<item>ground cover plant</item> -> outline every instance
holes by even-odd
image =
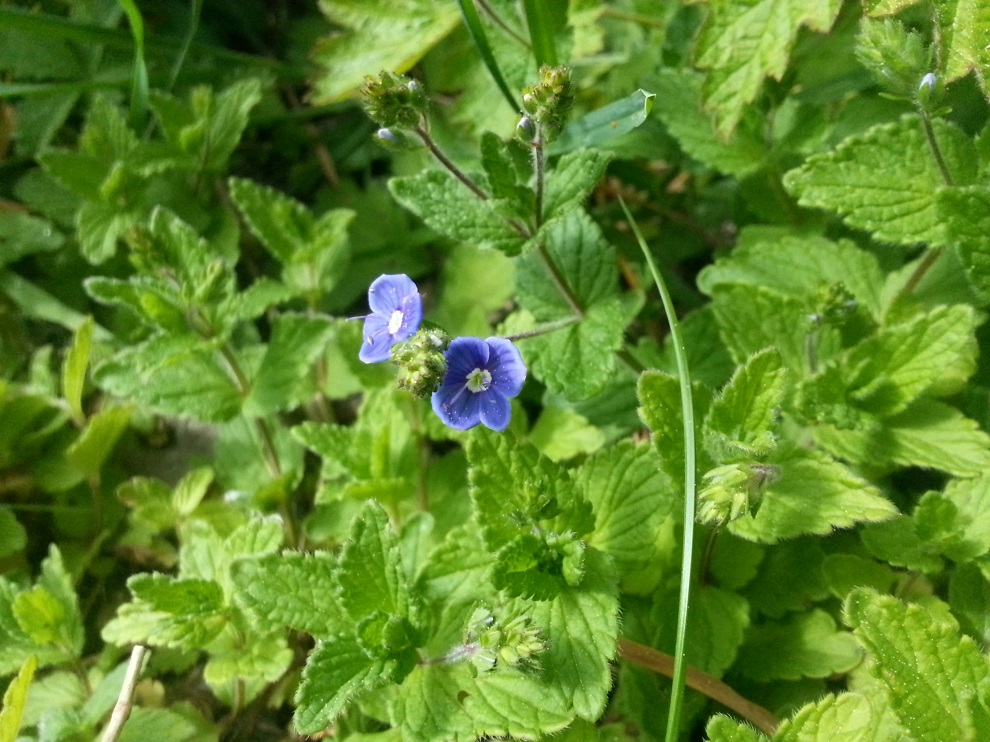
[[[254,2],[41,1],[0,6],[0,740],[350,740],[354,742],[473,740],[792,742],[990,740],[990,343],[985,312],[990,300],[990,6],[982,0],[385,1]]]

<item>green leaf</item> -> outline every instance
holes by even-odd
[[[847,672],[862,661],[861,650],[853,636],[846,631],[838,630],[834,618],[818,608],[810,612],[776,623],[761,624],[751,628],[746,641],[741,648],[735,667],[744,675],[760,682],[776,680],[796,680],[802,677],[827,677],[834,673]]]
[[[841,464],[819,453],[795,450],[769,460],[769,464],[778,468],[778,477],[766,486],[757,515],[745,515],[729,525],[729,530],[736,535],[759,542],[770,543],[802,534],[826,534],[837,528],[847,528],[859,522],[878,522],[894,517],[898,511],[876,488]]]
[[[844,599],[853,588],[868,586],[882,592],[889,592],[897,577],[896,573],[885,565],[864,557],[853,554],[837,553],[827,556],[822,566],[824,576],[830,591],[834,597]]]
[[[723,340],[735,362],[741,364],[750,356],[768,347],[774,347],[780,353],[784,367],[800,373],[807,367],[807,338],[812,328],[805,302],[764,288],[739,285],[728,285],[719,289],[713,299],[712,306]]]
[[[193,91],[190,101],[196,120],[194,124],[186,128],[179,137],[184,151],[196,153],[200,169],[210,172],[221,172],[225,169],[227,161],[239,142],[248,122],[250,112],[261,99],[262,85],[259,79],[246,79],[234,83],[215,95],[210,88],[198,88]]]
[[[815,439],[825,448],[835,455],[858,463],[882,466],[893,464],[933,468],[958,476],[974,476],[986,470],[990,463],[990,438],[975,421],[965,417],[956,408],[934,400],[920,399],[901,413],[883,421],[883,426],[866,430],[842,430],[829,426],[815,427]]]
[[[419,217],[434,230],[453,239],[501,251],[508,255],[518,255],[526,239],[509,225],[507,220],[498,213],[490,199],[482,200],[447,173],[436,170],[426,170],[415,176],[399,177],[389,180],[389,189],[400,203]]]
[[[662,521],[670,516],[677,499],[672,483],[663,475],[655,449],[647,445],[636,445],[629,441],[621,441],[590,458],[576,473],[575,480],[594,510],[595,526],[588,543],[610,555],[615,561],[620,573],[640,568],[655,561],[657,533]]]
[[[387,661],[370,657],[355,640],[341,637],[320,643],[308,659],[295,698],[296,709],[293,721],[296,728],[301,734],[313,734],[327,727],[356,695],[383,685],[390,680]]]
[[[714,263],[703,268],[698,278],[699,288],[710,296],[719,297],[721,291],[730,286],[746,286],[754,289],[763,288],[804,303],[809,312],[817,311],[813,297],[822,286],[841,285],[847,289],[858,304],[866,308],[872,317],[879,319],[883,310],[882,299],[884,277],[876,257],[848,240],[833,241],[813,233],[806,234],[769,227],[747,227],[741,233],[737,244],[730,256],[717,259]]]
[[[10,508],[6,506],[0,506],[0,559],[5,558],[23,550],[27,543],[27,533],[24,527],[18,520]]]
[[[66,451],[66,459],[82,477],[89,478],[98,474],[121,436],[127,428],[133,411],[130,406],[122,407],[106,406],[91,417],[77,440]]]
[[[288,647],[284,631],[252,633],[240,641],[222,641],[223,646],[219,647],[215,641],[210,647],[210,657],[203,670],[204,679],[214,688],[221,687],[239,679],[256,682],[272,683],[278,680],[289,668],[294,658],[294,651]],[[221,636],[219,640],[225,640],[227,636]]]
[[[233,578],[236,599],[245,605],[262,620],[265,627],[270,628],[285,626],[307,633],[318,639],[329,639],[345,630],[352,622],[343,611],[337,596],[337,583],[333,573],[339,562],[335,556],[327,552],[302,553],[286,552],[256,559],[244,560],[234,563]]]
[[[838,213],[851,226],[870,231],[877,239],[905,245],[927,242],[936,245],[947,245],[944,223],[940,218],[936,204],[937,194],[946,184],[926,141],[919,118],[908,114],[895,123],[879,125],[845,140],[832,152],[810,157],[802,167],[786,174],[784,182],[789,191],[798,196],[802,206],[826,209]],[[957,128],[940,118],[931,123],[944,160],[956,184],[967,185],[974,177],[977,158],[972,142]]]
[[[790,719],[783,721],[773,737],[774,742],[896,742],[901,739],[900,730],[895,730],[884,724],[883,719],[875,710],[867,697],[858,693],[843,693],[837,696],[831,694],[816,702],[804,706]]]
[[[590,454],[602,447],[605,442],[605,436],[599,428],[592,426],[586,418],[569,408],[545,407],[529,434],[529,440],[546,456],[555,461],[562,461],[583,454]]]
[[[841,3],[836,0],[811,4],[796,0],[725,0],[712,7],[700,32],[695,52],[696,65],[709,71],[703,87],[706,108],[714,110],[718,120],[718,133],[724,137],[731,133],[742,115],[746,105],[754,101],[767,75],[780,81],[787,67],[790,53],[801,27],[805,26],[814,31],[827,31],[834,21]]]
[[[716,461],[725,456],[763,456],[776,447],[775,429],[779,412],[786,390],[786,369],[782,368],[780,355],[775,349],[769,348],[748,359],[747,363],[738,369],[720,395],[712,402],[704,421],[706,444]]]
[[[675,376],[663,372],[648,370],[641,374],[638,383],[639,415],[652,432],[654,448],[659,452],[662,470],[668,477],[675,488],[681,488],[684,480],[684,433],[679,382]],[[695,408],[695,419],[703,419],[705,410],[710,400],[710,394],[695,384],[692,396]]]
[[[600,181],[611,159],[611,154],[597,149],[580,149],[562,156],[546,180],[543,217],[546,222],[554,217],[562,215],[583,203]]]
[[[29,687],[37,667],[37,659],[32,655],[24,663],[18,671],[16,676],[7,687],[4,693],[2,708],[0,712],[0,742],[13,742],[17,739],[21,724],[21,719],[27,697]]]
[[[687,661],[694,667],[715,677],[721,677],[733,664],[750,624],[750,611],[748,601],[738,594],[710,586],[703,586],[692,600],[691,611],[691,624],[686,640]]]
[[[990,190],[983,186],[969,186],[958,188],[944,188],[939,191],[936,198],[936,204],[939,217],[944,223],[948,240],[956,245],[971,284],[980,294],[984,301],[990,301]]]
[[[703,164],[721,172],[741,177],[760,168],[767,154],[767,143],[755,124],[762,123],[762,118],[743,115],[742,124],[727,142],[717,135],[714,117],[702,109],[702,86],[704,78],[702,74],[686,68],[665,67],[648,80],[663,104],[658,110],[658,115],[667,129],[677,140],[684,152]]]
[[[990,670],[986,657],[969,637],[960,637],[956,627],[918,605],[908,605],[892,597],[879,595],[870,590],[857,590],[850,594],[845,604],[845,618],[875,661],[869,665],[870,672],[881,684],[886,701],[907,733],[916,739],[978,740],[986,734],[990,720],[987,703]]]
[[[10,211],[0,212],[0,267],[13,263],[28,255],[54,251],[60,248],[64,242],[62,234],[49,222],[26,213]]]
[[[913,519],[906,516],[899,516],[887,522],[868,525],[862,532],[863,543],[875,557],[892,565],[924,573],[934,573],[942,570],[944,563],[933,547],[922,540],[917,531]]]
[[[758,565],[752,568],[758,573],[745,586],[743,593],[753,610],[769,617],[778,619],[794,612],[802,612],[810,605],[824,600],[829,596],[823,573],[823,563],[826,557],[819,539],[806,537],[787,541],[763,550],[757,554],[762,558]],[[801,574],[802,580],[793,580],[795,574]]]
[[[937,0],[935,4],[935,17],[938,23],[940,32],[940,43],[948,53],[943,52],[944,78],[945,82],[950,82],[974,71],[984,90],[987,90],[987,76],[990,71],[990,59],[980,30],[990,27],[990,8],[981,2],[967,2],[963,0]]]
[[[930,547],[957,562],[968,562],[990,551],[990,522],[987,515],[990,510],[990,474],[985,472],[975,479],[956,479],[947,485],[943,494],[929,492],[921,498],[913,515],[916,530],[920,538]]]
[[[314,61],[324,69],[314,82],[313,99],[320,104],[334,102],[347,96],[362,83],[365,76],[383,69],[402,73],[409,69],[431,48],[448,34],[458,23],[459,15],[453,2],[440,4],[427,0],[403,0],[399,4],[382,0],[320,0],[320,9],[330,22],[344,29],[318,41],[314,51]]]
[[[76,330],[72,343],[66,355],[62,371],[62,384],[63,394],[74,420],[79,423],[85,419],[82,407],[82,396],[89,359],[94,325],[92,317],[88,317],[84,323]]]
[[[723,715],[715,715],[710,718],[705,728],[706,738],[709,742],[765,742],[768,738],[758,732],[750,726]]]
[[[580,119],[571,122],[566,125],[561,136],[554,142],[549,151],[551,155],[567,152],[581,148],[595,148],[608,145],[612,140],[633,130],[645,122],[651,111],[656,95],[640,89],[622,99],[590,112]]]
[[[119,742],[145,742],[152,737],[158,742],[189,742],[194,739],[204,742],[215,742],[219,737],[215,727],[202,718],[201,713],[188,702],[177,702],[166,708],[134,707],[118,738]]]
[[[851,349],[843,360],[843,374],[850,398],[859,406],[873,414],[884,417],[902,412],[923,393],[944,396],[959,391],[976,369],[977,346],[974,334],[976,320],[973,308],[963,305],[940,306],[907,322],[883,328],[875,335]]]
[[[340,556],[340,568],[337,574],[340,604],[353,621],[357,622],[378,611],[408,618],[411,614],[411,597],[407,579],[402,569],[401,558],[396,538],[391,530],[388,517],[381,505],[372,501],[365,504],[351,526],[350,538]]]
[[[260,417],[269,416],[286,409],[302,401],[300,391],[311,376],[314,362],[324,349],[333,329],[331,324],[322,317],[290,314],[282,314],[275,320],[270,339],[257,372],[251,382],[251,388],[244,401],[244,414]]]

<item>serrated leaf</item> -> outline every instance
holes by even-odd
[[[921,498],[913,515],[916,530],[920,538],[931,548],[960,563],[970,561],[990,551],[990,478],[990,474],[985,473],[973,479],[953,480],[947,485],[943,494],[931,492]]]
[[[767,347],[775,347],[781,355],[786,368],[799,372],[807,367],[807,338],[812,329],[806,306],[804,302],[761,287],[753,287],[741,285],[728,285],[718,290],[713,299],[712,308],[719,326],[721,336],[734,361],[739,364],[744,363],[749,356]]]
[[[831,694],[816,702],[803,707],[790,719],[783,721],[773,737],[774,742],[895,742],[901,738],[898,732],[885,725],[867,697],[858,693],[843,693],[837,696]]]
[[[0,742],[13,742],[17,739],[21,724],[21,719],[25,704],[29,687],[37,667],[37,659],[32,655],[24,663],[6,689],[3,696],[2,710],[0,708]]]
[[[815,3],[806,3],[799,0],[723,0],[712,7],[699,35],[695,54],[696,65],[709,71],[703,87],[706,108],[713,109],[718,117],[718,132],[725,137],[734,129],[746,106],[755,99],[766,75],[780,80],[787,67],[790,53],[801,27],[805,26],[815,31],[828,31],[842,4],[837,0]]]
[[[603,176],[611,157],[609,153],[596,149],[581,149],[562,156],[547,178],[543,214],[544,221],[548,221],[563,214],[572,208],[579,205],[587,198]]]
[[[402,570],[400,554],[396,537],[392,532],[387,514],[378,502],[368,501],[352,523],[350,537],[340,556],[340,566],[337,576],[339,587],[338,597],[341,605],[353,621],[360,621],[377,610],[407,618],[411,612],[411,599],[407,578]]]
[[[302,553],[286,552],[253,559],[240,561],[234,564],[233,579],[236,599],[245,605],[262,620],[267,628],[285,626],[308,633],[317,639],[329,639],[345,630],[352,621],[344,612],[336,595],[337,583],[333,574],[338,562],[335,556],[327,552]]]
[[[152,738],[159,742],[190,742],[195,739],[204,742],[215,742],[219,736],[214,726],[203,719],[200,712],[187,702],[180,702],[165,708],[134,707],[118,738],[119,742],[144,742]]]
[[[328,726],[357,694],[383,685],[389,681],[388,661],[371,658],[355,640],[344,638],[336,638],[319,644],[308,659],[295,698],[296,709],[293,720],[294,725],[301,734],[313,734]]]
[[[876,257],[847,240],[834,241],[813,233],[799,234],[786,230],[748,227],[741,232],[737,245],[730,256],[718,259],[712,264],[703,268],[698,278],[699,289],[716,298],[725,286],[736,285],[768,289],[792,299],[807,303],[808,311],[816,311],[808,299],[824,285],[842,284],[852,295],[857,303],[867,308],[871,316],[879,318],[881,314],[884,277]]]
[[[896,580],[896,574],[890,568],[871,559],[853,554],[838,553],[827,556],[822,566],[823,575],[833,597],[844,599],[854,587],[871,587],[883,592],[889,591]]]
[[[767,145],[762,134],[746,119],[727,142],[717,135],[714,117],[702,110],[702,74],[686,68],[664,67],[649,82],[663,103],[657,114],[686,153],[703,164],[721,172],[741,177],[761,167],[767,154]]]
[[[261,417],[270,416],[300,402],[299,391],[311,374],[314,361],[324,349],[333,329],[329,321],[321,317],[290,314],[282,314],[275,320],[271,338],[262,357],[257,373],[251,381],[250,391],[244,401],[244,411],[247,415]]]
[[[662,521],[669,516],[677,500],[677,495],[670,480],[661,473],[659,458],[652,447],[623,441],[616,445],[598,453],[587,461],[576,473],[575,480],[592,506],[595,516],[595,526],[588,543],[608,554],[615,560],[620,572],[640,568],[655,558],[657,531]]]
[[[760,507],[755,516],[747,514],[730,524],[728,529],[735,535],[761,542],[770,543],[802,534],[826,534],[837,528],[847,528],[858,522],[875,522],[890,519],[898,513],[897,508],[872,485],[838,462],[819,453],[795,450],[770,460],[769,464],[778,468],[777,478],[766,486]]]
[[[849,351],[843,361],[845,378],[850,397],[859,406],[873,414],[884,417],[902,412],[923,393],[942,396],[958,391],[975,371],[977,351],[975,332],[975,316],[971,306],[958,305],[950,307],[940,306],[907,322],[884,328]]]
[[[957,628],[918,605],[908,605],[892,597],[879,595],[870,590],[858,590],[851,593],[845,604],[846,621],[853,627],[855,634],[874,658],[869,671],[881,683],[887,702],[905,730],[915,739],[978,740],[987,729],[988,711],[986,704],[990,672],[986,657],[970,638],[959,636]]]
[[[861,649],[851,634],[838,629],[834,619],[827,613],[818,608],[810,612],[776,623],[761,624],[752,628],[740,650],[736,666],[741,673],[757,681],[766,682],[774,680],[796,680],[802,677],[827,677],[833,673],[846,672],[861,662]]]
[[[639,412],[640,418],[652,430],[653,445],[659,453],[663,471],[679,491],[684,481],[684,432],[679,381],[675,376],[664,372],[647,370],[639,376],[637,395],[640,403]],[[695,409],[694,414],[695,419],[702,419],[710,401],[710,393],[694,384],[692,397]]]
[[[810,157],[801,168],[788,172],[784,179],[785,186],[797,196],[802,206],[826,209],[838,213],[851,226],[870,231],[879,240],[908,245],[926,242],[942,246],[947,243],[944,225],[939,216],[936,201],[937,194],[946,183],[930,151],[918,117],[909,114],[895,123],[879,125],[845,140],[832,152]],[[949,172],[957,185],[966,185],[974,179],[977,159],[972,142],[957,128],[940,118],[932,122],[936,139]]]
[[[448,34],[458,23],[459,15],[454,4],[439,4],[426,0],[403,0],[397,3],[376,0],[372,2],[349,0],[320,0],[321,12],[335,25],[344,29],[319,40],[314,51],[314,60],[325,70],[314,80],[313,99],[322,104],[334,102],[348,96],[361,84],[365,76],[384,69],[402,73],[409,69],[431,48]]]
[[[241,679],[249,681],[271,683],[279,679],[289,667],[295,654],[288,646],[283,631],[274,633],[251,634],[249,641],[244,641],[245,646],[236,645],[231,650],[219,651],[215,646],[211,646],[211,655],[203,670],[204,679],[214,688]]]
[[[913,519],[906,516],[899,516],[889,521],[870,525],[863,529],[861,536],[864,544],[873,556],[892,565],[924,573],[934,573],[943,569],[944,563],[932,546],[923,542],[917,532]]]
[[[815,429],[815,438],[825,448],[835,455],[854,462],[875,465],[894,464],[932,468],[959,476],[975,476],[990,467],[990,438],[976,422],[964,416],[952,406],[930,399],[919,399],[902,413],[886,419],[881,427],[868,430],[841,430],[828,426],[820,426]]]
[[[392,178],[389,182],[389,189],[398,201],[436,231],[453,239],[501,251],[510,256],[519,254],[526,238],[511,227],[507,220],[496,211],[490,199],[482,200],[447,173],[436,170],[426,170],[415,176]]]
[[[944,223],[947,236],[950,242],[955,243],[971,284],[980,294],[984,301],[990,301],[990,191],[983,185],[957,188],[944,188],[939,191],[936,198],[936,204],[939,217]]]
[[[403,731],[403,738],[434,742],[441,740],[465,742],[488,736],[534,738],[561,730],[575,717],[565,700],[545,683],[517,671],[491,672],[472,677],[470,670],[462,664],[453,667],[435,666],[419,666],[406,678],[391,709],[392,722]]]
[[[715,715],[710,718],[705,729],[707,742],[764,742],[767,738],[748,725],[722,715]]]
[[[982,2],[974,2],[970,0],[937,0],[935,4],[935,15],[940,31],[940,43],[947,51],[942,60],[945,82],[956,80],[974,70],[985,92],[987,86],[987,76],[990,71],[990,59],[981,29],[990,28],[990,6]]]
[[[196,152],[199,157],[199,167],[210,172],[223,171],[227,161],[239,142],[248,122],[250,112],[261,99],[262,87],[259,79],[246,79],[234,83],[215,94],[208,88],[200,88],[194,91],[191,97],[191,107],[197,119],[196,123],[186,128],[180,135],[180,142],[186,151]]]
[[[209,467],[203,466],[188,471],[176,485],[170,496],[170,503],[176,514],[180,517],[185,517],[191,514],[201,502],[214,479],[214,471]]]
[[[211,580],[191,579],[178,580],[163,574],[153,573],[136,575],[128,580],[128,586],[135,598],[148,604],[151,608],[179,615],[184,614],[214,615],[223,608],[223,593],[219,585]]]
[[[775,430],[780,405],[784,402],[786,370],[782,368],[780,355],[775,349],[769,348],[751,357],[738,369],[720,395],[713,400],[704,421],[704,427],[710,452],[716,460],[727,455],[764,456],[776,446]]]
[[[553,461],[563,461],[579,455],[593,453],[605,443],[605,436],[600,429],[590,424],[586,418],[569,408],[545,407],[529,434],[529,440],[545,455]]]

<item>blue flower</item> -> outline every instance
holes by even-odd
[[[445,354],[447,369],[442,383],[431,399],[433,410],[446,425],[456,430],[467,430],[481,423],[493,430],[502,431],[508,426],[511,414],[510,398],[517,396],[521,390],[526,377],[527,369],[517,348],[508,339],[491,337],[484,340],[473,337],[459,337],[452,341]]]
[[[409,338],[418,330],[423,314],[421,297],[415,284],[408,276],[401,274],[386,274],[378,277],[371,285],[368,292],[368,299],[372,314],[366,316],[363,331],[363,340],[359,355],[361,361],[371,364],[389,360],[391,345]]]

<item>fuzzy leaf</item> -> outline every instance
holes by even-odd
[[[595,527],[588,543],[612,556],[621,571],[640,568],[653,560],[658,529],[661,522],[670,515],[676,501],[676,495],[670,482],[660,471],[659,460],[653,448],[645,445],[635,445],[628,441],[623,441],[616,445],[601,451],[587,461],[577,472],[575,479],[595,512]]]
[[[233,579],[236,599],[261,618],[267,628],[286,626],[324,640],[335,636],[352,623],[341,607],[336,595],[337,585],[334,572],[338,562],[332,554],[325,552],[303,553],[286,552],[264,556],[260,559],[242,560],[234,564]]]
[[[897,742],[902,739],[901,730],[891,728],[876,711],[867,697],[858,693],[843,693],[837,696],[829,695],[818,701],[803,707],[790,719],[783,721],[774,736],[774,742]]]
[[[857,590],[850,594],[845,604],[845,618],[874,659],[869,668],[871,673],[882,685],[887,702],[905,730],[915,739],[974,740],[983,739],[990,730],[987,700],[990,693],[990,671],[986,657],[969,637],[960,637],[956,627],[918,605],[908,605],[892,597],[879,595],[871,590]]]
[[[314,82],[313,99],[320,104],[335,102],[348,96],[361,84],[365,76],[384,69],[402,73],[409,69],[431,48],[448,34],[458,23],[459,15],[454,4],[438,4],[429,0],[403,0],[396,2],[385,0],[320,0],[319,7],[328,20],[341,30],[318,41],[313,58],[323,69]]]
[[[974,70],[985,91],[990,70],[990,56],[987,51],[982,30],[990,27],[990,7],[986,3],[967,0],[938,0],[934,3],[936,16],[941,33],[940,42],[948,52],[943,59],[945,83],[955,80]]]
[[[610,154],[597,149],[581,149],[562,156],[547,178],[544,204],[543,219],[547,221],[564,214],[569,210],[582,204],[601,179],[611,158]]]
[[[437,232],[456,240],[501,251],[508,255],[518,255],[526,239],[510,226],[506,219],[498,214],[490,200],[481,200],[461,183],[445,172],[434,170],[426,170],[417,175],[393,178],[389,182],[389,188],[396,199]]]
[[[750,726],[723,715],[715,715],[710,718],[705,729],[707,742],[764,742],[769,739],[758,732]]]
[[[829,29],[840,7],[838,0],[806,4],[800,0],[721,0],[713,5],[698,37],[696,51],[696,65],[709,71],[703,87],[706,108],[713,109],[718,117],[718,132],[725,137],[734,129],[746,106],[755,99],[766,75],[780,80],[787,67],[789,55],[802,25],[822,33]]]
[[[936,202],[939,216],[944,222],[948,239],[957,245],[959,254],[971,283],[985,301],[990,301],[990,189],[981,185],[958,188],[945,188],[939,191]]]
[[[307,661],[295,698],[296,709],[294,717],[294,725],[301,734],[315,734],[329,725],[344,709],[349,701],[360,693],[380,686],[389,681],[388,661],[370,657],[354,639],[336,638],[319,644]]]
[[[779,468],[777,479],[767,485],[760,507],[755,516],[746,515],[730,524],[729,530],[736,535],[759,542],[770,543],[802,534],[826,534],[837,528],[847,528],[858,522],[875,522],[889,519],[897,515],[897,508],[880,494],[876,488],[838,462],[811,451],[792,451],[779,458],[772,458],[769,463]]]
[[[846,672],[861,662],[861,649],[851,634],[838,629],[833,618],[819,608],[778,623],[767,623],[752,627],[740,652],[736,666],[741,673],[757,681],[766,682],[773,680],[796,680],[802,677],[826,677],[834,673]]]
[[[829,210],[840,214],[849,225],[872,232],[877,239],[904,245],[926,242],[938,245],[946,245],[945,225],[940,218],[936,204],[937,193],[946,184],[930,151],[917,116],[909,115],[894,123],[875,126],[866,132],[846,139],[832,152],[810,157],[802,167],[787,174],[784,181],[788,189],[798,197],[801,205]],[[948,169],[956,184],[965,185],[973,180],[978,159],[971,141],[958,129],[941,119],[934,119],[934,132]]]

